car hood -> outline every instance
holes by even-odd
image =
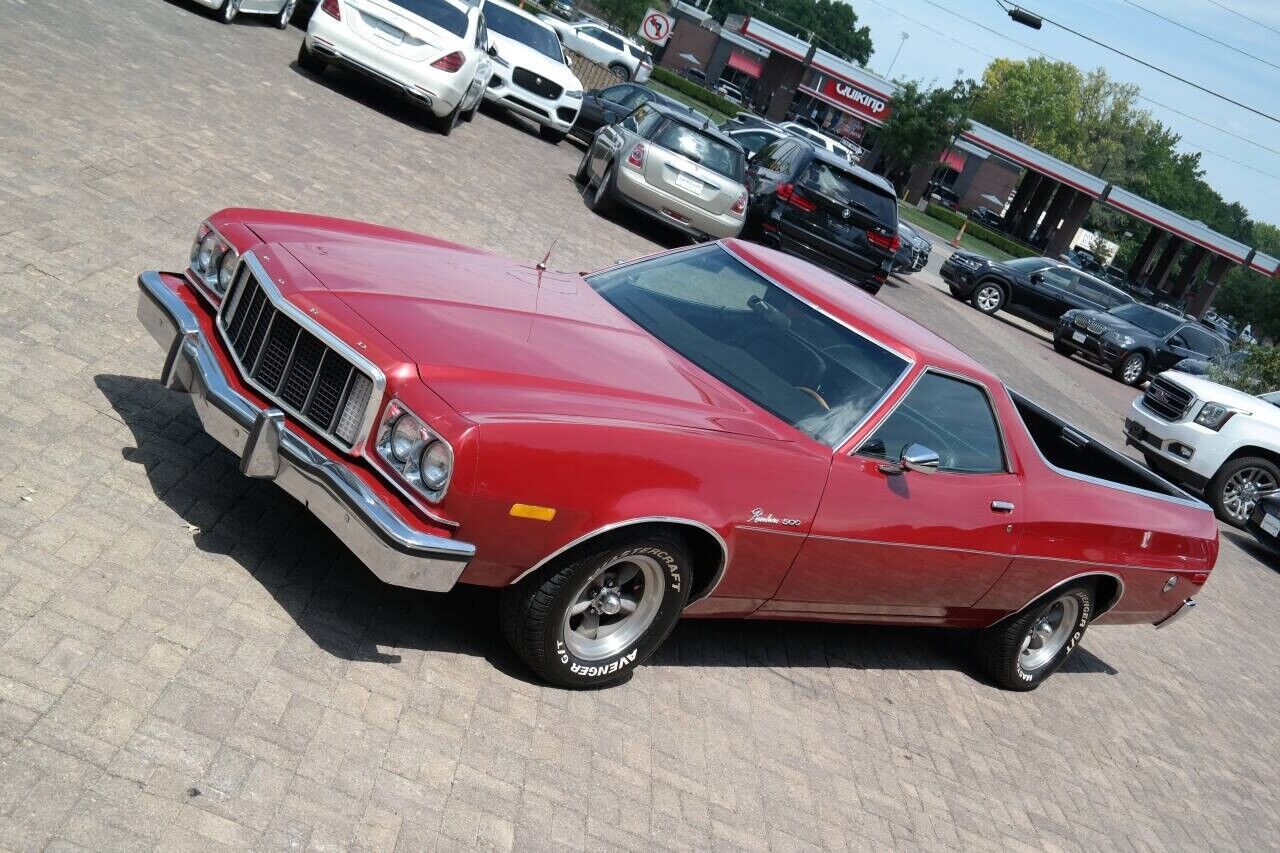
[[[794,440],[796,434],[783,423],[761,412],[629,320],[598,295],[579,274],[544,272],[509,260],[450,244],[423,246],[409,240],[335,233],[281,243],[313,276],[417,365],[421,379],[458,412],[476,421],[522,417],[641,423],[725,432],[779,440]]]
[[[581,91],[583,87],[579,80],[567,66],[552,59],[523,43],[491,30],[489,39],[497,49],[499,57],[514,67],[520,66],[556,83],[567,91]]]
[[[1172,370],[1163,372],[1161,376],[1187,389],[1199,400],[1218,403],[1252,413],[1272,422],[1280,423],[1280,409],[1260,398],[1203,377],[1177,371]]]

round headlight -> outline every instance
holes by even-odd
[[[403,462],[407,461],[420,441],[421,426],[415,417],[406,414],[401,416],[394,425],[390,441],[391,451],[396,460]]]
[[[236,268],[237,258],[233,252],[227,251],[222,257],[218,271],[218,290],[222,293],[226,293],[232,281]]]
[[[219,239],[216,234],[211,233],[201,242],[194,266],[196,271],[206,276],[214,272],[220,244]]]
[[[423,483],[430,491],[439,491],[444,488],[449,479],[451,462],[449,450],[442,441],[433,441],[422,453],[420,465],[420,475]]]

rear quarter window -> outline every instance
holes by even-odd
[[[798,183],[808,190],[815,192],[846,206],[859,207],[890,228],[897,228],[897,210],[895,198],[864,182],[854,175],[821,160],[813,160],[803,172]]]

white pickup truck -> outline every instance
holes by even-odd
[[[1125,426],[1126,442],[1141,451],[1150,467],[1168,478],[1201,490],[1221,520],[1243,528],[1257,500],[1280,488],[1280,391],[1254,396],[1200,377],[1168,370],[1151,381],[1144,393],[1133,401]]]

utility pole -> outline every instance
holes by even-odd
[[[904,30],[901,34],[901,41],[889,66],[885,73],[884,77],[888,78],[901,52],[906,40],[909,38],[909,33]]]

